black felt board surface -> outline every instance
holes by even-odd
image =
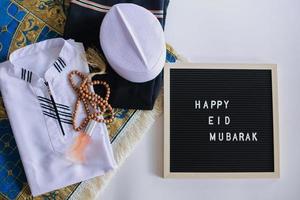
[[[264,70],[246,69],[170,69],[170,172],[274,172],[273,130],[272,97],[272,72],[268,69]],[[222,100],[229,101],[227,109],[224,108],[202,109],[195,109],[195,100],[202,102],[214,100]],[[235,132],[239,136],[239,132],[248,133],[256,133],[256,138],[246,141],[231,141]],[[216,138],[219,132],[224,134],[223,142],[217,139],[210,140],[210,133],[216,133]],[[231,124],[225,125],[223,117],[229,116]],[[214,116],[213,125],[208,124],[208,116]],[[225,141],[227,131],[231,133],[231,140]],[[217,124],[217,116],[220,116],[220,125]]]

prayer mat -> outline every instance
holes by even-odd
[[[17,49],[36,42],[51,38],[60,37],[63,33],[63,29],[66,18],[62,6],[62,2],[55,0],[0,0],[0,62],[5,61],[10,53]],[[64,200],[69,199],[94,199],[109,181],[115,171],[104,176],[99,177],[63,188],[34,198],[31,195],[15,141],[11,129],[5,110],[1,96],[0,97],[0,200],[15,199],[19,200],[38,199]],[[116,160],[119,167],[142,136],[149,129],[156,119],[162,112],[162,94],[160,94],[152,111],[145,111],[120,109],[116,110],[116,120],[108,126],[110,137],[113,147]],[[167,62],[175,62],[178,57],[170,46],[167,45]]]

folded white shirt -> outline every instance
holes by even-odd
[[[48,40],[27,46],[15,51],[10,55],[9,60],[0,64],[0,87],[2,96],[24,168],[29,185],[33,196],[35,196],[98,176],[102,175],[116,166],[106,126],[104,123],[97,123],[92,135],[91,141],[86,150],[86,161],[82,164],[75,164],[68,160],[65,155],[78,134],[79,133],[73,130],[71,119],[75,101],[77,97],[68,81],[67,75],[73,70],[77,70],[88,74],[88,65],[85,56],[83,45],[72,40],[66,40],[58,38]],[[85,115],[82,110],[79,114],[79,118],[84,119]],[[47,85],[49,86],[54,101],[51,100]]]

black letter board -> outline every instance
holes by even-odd
[[[279,177],[279,155],[277,90],[276,65],[236,64],[182,64],[169,65],[165,66],[165,89],[164,97],[165,101],[164,116],[165,133],[164,142],[164,177],[179,177],[228,178],[273,178]]]

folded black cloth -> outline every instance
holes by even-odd
[[[111,105],[115,108],[141,109],[142,110],[151,110],[157,97],[160,87],[162,83],[162,72],[158,77],[153,80],[143,83],[133,83],[126,80],[117,75],[112,69],[108,74],[100,75],[95,75],[93,80],[102,80],[106,81],[110,84],[111,92],[109,101]],[[96,93],[102,95],[101,91],[103,91],[103,87],[99,86],[95,86],[94,89]]]
[[[120,3],[134,3],[143,7],[151,11],[158,19],[163,27],[164,27],[169,0],[71,0],[66,23],[64,37],[67,39],[71,38],[78,42],[82,42],[87,47],[95,47],[99,49],[102,54],[99,39],[99,32],[102,21],[105,15],[113,5]],[[152,109],[162,83],[163,76],[162,72],[153,80],[143,83],[135,83],[127,81],[121,77],[108,66],[108,74],[95,76],[94,79],[105,80],[110,84],[111,88],[110,104],[115,108],[136,109],[140,109],[147,110]],[[100,93],[101,88],[95,87],[96,93]]]

